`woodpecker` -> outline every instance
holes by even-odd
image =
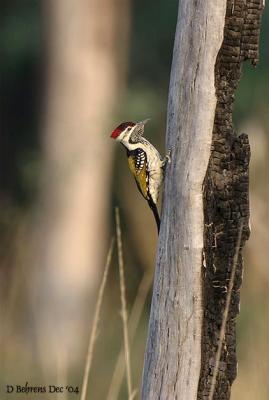
[[[131,122],[124,122],[115,128],[110,137],[118,141],[126,148],[129,167],[135,179],[135,181],[140,192],[147,201],[154,215],[157,226],[158,232],[160,227],[160,219],[157,206],[160,188],[162,183],[167,162],[170,162],[170,151],[163,159],[157,150],[148,140],[143,137],[145,124],[149,119],[137,123]]]

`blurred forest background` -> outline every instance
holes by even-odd
[[[139,388],[141,376],[150,302],[150,286],[153,270],[157,236],[152,214],[138,192],[127,168],[125,152],[110,139],[110,132],[122,121],[152,118],[146,129],[146,135],[164,154],[167,97],[178,1],[140,0],[1,0],[0,30],[1,52],[0,201],[0,266],[1,326],[0,399],[18,397],[5,394],[5,384],[25,384],[38,385],[53,384],[81,386],[93,309],[111,234],[115,231],[114,206],[119,205],[122,219],[124,257],[126,269],[128,311],[132,314],[134,326],[142,308],[142,315],[131,345],[132,374],[135,388]],[[236,99],[234,117],[236,131],[249,133],[252,148],[251,169],[251,236],[245,248],[245,269],[241,300],[241,311],[238,321],[238,377],[233,387],[233,399],[269,399],[269,303],[268,299],[269,287],[269,173],[269,7],[264,11],[260,50],[260,62],[256,70],[246,64]],[[114,255],[104,302],[89,384],[89,399],[126,399],[126,380],[121,386],[116,383],[121,374],[114,369],[123,341],[121,324],[117,259]],[[79,398],[73,394],[67,398]],[[58,395],[63,400],[68,396]]]

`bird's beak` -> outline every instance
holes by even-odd
[[[151,119],[149,118],[147,119],[146,119],[137,123],[137,125],[144,125]]]

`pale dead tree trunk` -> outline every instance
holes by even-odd
[[[42,277],[43,306],[46,310],[46,315],[54,321],[53,330],[46,319],[48,331],[44,331],[47,359],[51,357],[52,348],[48,351],[48,345],[51,332],[58,333],[58,327],[61,333],[56,341],[56,346],[72,349],[68,357],[77,357],[81,343],[78,339],[83,317],[83,307],[89,293],[95,286],[99,272],[102,268],[107,246],[108,210],[110,190],[112,147],[109,142],[109,125],[114,107],[118,104],[124,81],[129,28],[129,1],[105,0],[45,0],[44,7],[47,20],[48,42],[48,77],[47,108],[43,138],[44,162],[40,216],[39,264]]]
[[[179,10],[173,57],[168,105],[167,137],[166,144],[172,151],[172,160],[166,171],[162,215],[148,337],[145,357],[142,390],[142,400],[169,399],[193,400],[198,399],[208,399],[212,378],[226,296],[240,225],[243,220],[243,231],[221,357],[214,399],[229,399],[231,386],[236,374],[235,333],[235,318],[238,312],[242,267],[242,247],[249,234],[248,173],[249,147],[246,135],[236,136],[232,124],[232,107],[235,90],[239,80],[242,62],[250,58],[255,65],[258,58],[258,44],[261,14],[263,7],[261,1],[180,0]]]

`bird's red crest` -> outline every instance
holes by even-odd
[[[118,127],[113,130],[113,132],[112,132],[110,137],[115,139],[128,127],[132,127],[136,124],[132,122],[124,122],[122,123],[118,126]]]

